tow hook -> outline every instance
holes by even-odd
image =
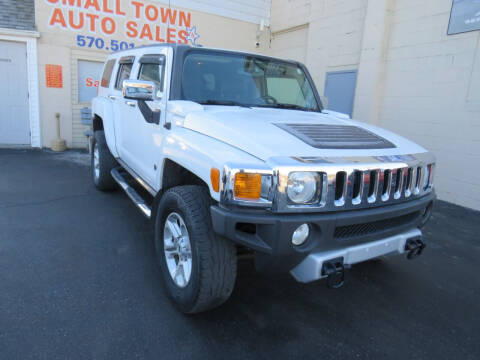
[[[323,263],[322,268],[322,276],[327,276],[327,285],[329,288],[338,289],[344,285],[344,278],[345,268],[343,262],[343,257],[337,258],[329,260]]]
[[[407,259],[411,260],[421,255],[426,245],[422,240],[420,236],[415,238],[411,238],[407,240],[405,247],[405,251],[407,251]]]

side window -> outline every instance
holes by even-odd
[[[158,64],[151,64],[145,63],[141,65],[139,72],[138,79],[141,80],[154,82],[157,88],[159,93],[162,93],[164,89],[164,76],[165,72],[164,69],[164,65]]]
[[[115,87],[117,90],[121,90],[123,81],[129,79],[133,65],[132,63],[123,63],[125,64],[120,64],[119,69],[117,74],[117,78],[116,82]]]
[[[108,88],[110,85],[110,81],[115,63],[115,59],[111,59],[113,60],[110,60],[106,63],[104,71],[102,77],[101,82],[101,86],[105,88]]]

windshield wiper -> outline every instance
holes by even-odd
[[[249,108],[251,107],[247,104],[242,103],[231,100],[214,100],[211,99],[207,100],[199,102],[200,104],[205,105],[215,105],[234,106],[245,107]]]
[[[262,104],[256,105],[254,106],[261,107],[275,108],[286,109],[292,109],[296,110],[312,112],[316,112],[317,111],[316,109],[303,107],[295,104],[286,104],[279,103],[275,104]]]

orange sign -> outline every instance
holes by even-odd
[[[48,64],[45,66],[46,74],[46,86],[52,88],[62,88],[63,86],[62,70],[62,66],[58,65],[54,65]]]

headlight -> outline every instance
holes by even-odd
[[[317,191],[318,174],[311,172],[293,172],[289,174],[287,186],[287,194],[289,199],[293,202],[299,204],[306,204],[314,202],[316,197]]]

